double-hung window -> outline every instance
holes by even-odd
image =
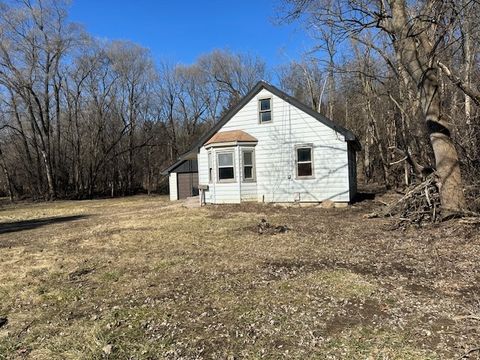
[[[297,178],[304,178],[313,177],[313,147],[309,145],[296,146],[296,170]]]
[[[262,99],[259,99],[259,122],[262,123],[270,123],[272,120],[272,99],[270,98],[266,98]]]
[[[235,179],[234,162],[234,154],[231,150],[230,152],[221,152],[217,153],[217,164],[218,182],[227,182],[231,181]]]
[[[254,153],[254,149],[243,149],[242,152],[242,157],[243,177],[243,181],[247,182],[251,181],[255,181]]]

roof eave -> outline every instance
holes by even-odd
[[[361,143],[360,143],[356,137],[354,138],[356,139],[351,140],[347,140],[352,143],[353,149],[356,151],[361,151],[362,149]]]
[[[180,155],[177,160],[171,165],[160,172],[160,174],[165,176],[167,175],[184,161],[189,160],[196,160],[196,158],[197,152],[192,149]]]
[[[218,142],[208,143],[204,145],[206,149],[208,149],[214,147],[232,147],[245,145],[246,146],[255,146],[258,142],[257,140],[253,141],[253,140],[249,141],[230,141]]]

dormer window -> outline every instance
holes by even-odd
[[[266,98],[262,99],[259,99],[259,122],[262,123],[270,123],[272,120],[272,99],[270,98]]]

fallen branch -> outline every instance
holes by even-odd
[[[480,347],[476,347],[478,348],[473,348],[468,351],[458,358],[456,359],[459,360],[464,359],[468,357],[471,353],[478,351],[480,351]]]
[[[480,218],[478,214],[475,214],[475,217],[466,217],[460,220],[459,222],[463,224],[472,225],[480,225]]]
[[[390,166],[400,163],[406,160],[407,160],[408,157],[406,156],[404,157],[403,158],[393,162],[389,163]]]
[[[472,315],[465,315],[463,316],[458,316],[453,319],[456,320],[462,320],[467,319],[480,321],[480,316]]]
[[[18,333],[16,336],[18,337],[16,338],[20,338],[23,334],[29,330],[29,329],[33,324],[35,320],[32,320],[24,326]]]

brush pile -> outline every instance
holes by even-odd
[[[436,222],[440,221],[440,200],[439,191],[436,182],[435,176],[432,173],[426,180],[419,184],[415,184],[407,188],[403,196],[398,200],[384,208],[382,212],[382,216],[394,216],[398,218],[400,226],[409,224],[421,226],[422,224]]]
[[[285,233],[290,230],[291,230],[288,226],[284,225],[275,226],[270,224],[266,219],[261,219],[260,223],[257,225],[257,229],[258,233],[262,235],[262,234],[273,235],[281,233]]]

